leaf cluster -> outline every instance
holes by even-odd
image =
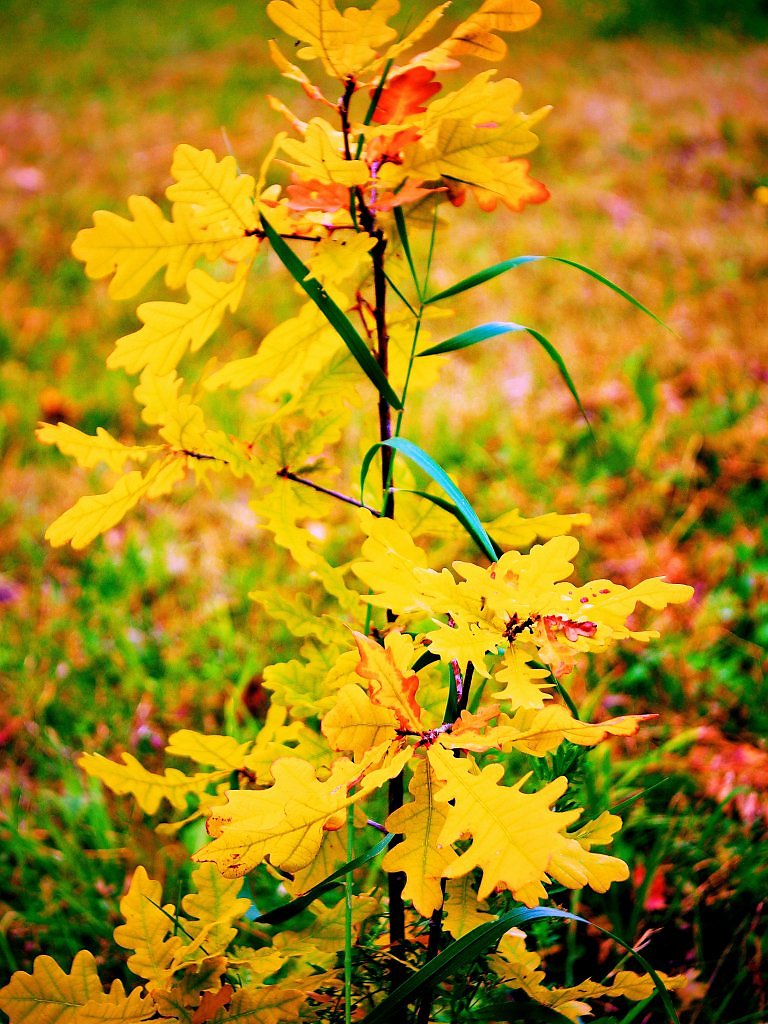
[[[186,477],[212,488],[221,473],[249,484],[259,522],[336,604],[337,615],[318,617],[307,603],[261,591],[252,597],[302,641],[301,659],[265,667],[270,710],[255,736],[217,736],[182,730],[172,736],[166,752],[195,766],[151,772],[129,753],[118,763],[92,753],[80,758],[83,770],[151,815],[168,803],[177,816],[159,827],[171,834],[204,817],[209,840],[193,855],[195,892],[164,906],[160,884],[139,867],[120,906],[124,921],[114,934],[139,982],[129,993],[114,985],[105,993],[89,954],[77,954],[69,976],[45,956],[0,992],[11,1022],[168,1019],[193,1024],[248,1018],[255,1023],[357,1016],[378,1021],[418,997],[420,1020],[428,1020],[438,984],[492,948],[493,987],[576,1020],[589,999],[623,995],[641,1001],[657,990],[674,1017],[666,990],[677,981],[622,971],[611,981],[552,989],[516,926],[538,917],[569,916],[548,903],[561,889],[604,891],[630,874],[626,862],[605,852],[622,822],[608,810],[592,819],[571,795],[557,755],[635,733],[648,715],[583,722],[562,681],[582,656],[626,640],[645,643],[657,636],[632,620],[639,604],[657,610],[688,600],[692,588],[654,578],[628,588],[602,578],[577,587],[570,580],[579,543],[567,534],[586,517],[556,514],[526,520],[514,509],[483,519],[438,462],[401,432],[409,394],[428,387],[441,357],[508,332],[527,331],[548,353],[580,407],[576,388],[558,351],[539,331],[513,322],[484,324],[430,345],[430,325],[449,315],[443,302],[540,257],[515,257],[435,292],[429,281],[443,212],[472,196],[483,211],[521,210],[548,198],[526,160],[547,107],[528,115],[517,110],[520,86],[487,70],[445,93],[442,79],[468,57],[496,61],[505,55],[504,33],[530,27],[540,12],[533,0],[487,0],[439,44],[413,55],[447,12],[442,4],[402,37],[390,25],[397,0],[342,11],[330,0],[270,0],[266,13],[298,43],[295,65],[272,43],[271,54],[281,74],[298,83],[323,113],[305,122],[276,100],[292,131],[277,135],[256,175],[241,172],[235,159],[182,143],[174,154],[169,216],[145,196],[129,199],[130,219],[99,211],[72,246],[91,279],[109,278],[112,298],[133,298],[163,270],[166,288],[186,291],[185,301],[144,301],[136,308],[141,327],[118,340],[106,365],[138,377],[135,393],[151,443],[122,442],[101,428],[90,436],[64,423],[41,425],[37,435],[89,470],[102,464],[119,477],[108,491],[82,497],[47,529],[49,542],[81,549],[119,523],[140,501],[164,499]],[[209,344],[263,265],[263,250],[271,251],[302,293],[302,306],[263,337],[254,352],[224,362],[212,356],[194,378],[180,364]],[[378,433],[362,450],[359,498],[331,487],[328,453],[344,441],[365,401],[376,411]],[[360,551],[341,565],[326,554],[312,527],[332,499],[355,507]],[[254,909],[239,881],[256,870],[294,897],[291,912]],[[443,535],[474,541],[485,564],[458,560],[435,569],[422,539]],[[244,393],[250,414],[238,437],[214,423],[215,394]],[[374,857],[361,854],[372,830],[394,836],[377,869],[355,893],[353,872]],[[403,457],[428,476],[439,492],[396,486],[407,477]],[[317,62],[341,96],[331,100],[302,67]],[[375,968],[354,972],[353,949],[363,933]],[[502,899],[514,908],[494,917],[489,901]],[[421,259],[414,237],[425,226],[429,237]],[[389,879],[386,905],[376,888],[379,872]],[[344,900],[333,902],[332,883],[344,877]],[[623,294],[600,274],[557,257]],[[301,913],[310,917],[294,929],[279,927]],[[375,982],[383,977],[392,991],[383,1000]],[[389,917],[389,943],[381,937],[380,918]],[[427,921],[430,927],[423,959],[418,946]],[[378,487],[368,479],[374,462],[381,472]]]

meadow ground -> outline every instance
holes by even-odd
[[[659,619],[660,642],[587,667],[588,707],[659,714],[638,740],[595,757],[595,776],[619,798],[656,784],[628,813],[617,851],[635,865],[630,883],[571,904],[637,942],[657,967],[691,972],[680,1010],[684,1021],[759,1021],[768,1005],[765,920],[768,778],[765,648],[768,643],[768,462],[768,209],[754,194],[768,179],[768,45],[709,32],[692,42],[663,36],[601,41],[571,8],[552,3],[541,26],[513,40],[505,70],[523,83],[525,109],[553,103],[532,168],[553,192],[548,204],[486,221],[480,212],[455,211],[449,251],[440,252],[440,285],[511,254],[552,253],[595,267],[639,298],[673,328],[667,332],[588,278],[555,264],[523,267],[462,298],[456,324],[507,318],[539,328],[555,343],[570,368],[597,437],[596,446],[546,355],[520,336],[490,342],[454,359],[406,432],[431,450],[489,518],[515,506],[525,513],[589,511],[579,574],[626,582],[660,574],[696,586],[694,602]],[[0,974],[26,968],[40,951],[68,960],[82,945],[97,951],[115,975],[121,968],[109,941],[124,880],[139,858],[172,880],[184,873],[188,848],[160,840],[144,817],[84,778],[74,763],[80,750],[137,752],[150,759],[174,728],[241,728],[248,720],[242,694],[263,665],[293,652],[245,595],[291,570],[261,537],[244,493],[194,494],[147,509],[83,553],[50,549],[41,539],[46,525],[96,479],[35,443],[32,430],[40,419],[131,436],[138,427],[128,379],[103,367],[115,338],[133,328],[133,306],[108,302],[105,287],[88,282],[68,246],[96,208],[124,211],[127,194],[162,196],[175,143],[235,151],[243,168],[254,168],[278,124],[264,93],[296,101],[267,60],[263,12],[218,3],[64,5],[6,0],[0,18],[7,45],[0,60],[0,730]],[[290,287],[276,295],[275,267],[235,319],[240,346],[258,338],[293,301]],[[566,977],[598,976],[604,951],[595,938],[539,936]]]

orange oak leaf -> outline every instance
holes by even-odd
[[[428,195],[444,191],[443,187],[435,188],[426,188],[414,183],[406,182],[406,184],[396,192],[388,191],[377,196],[376,203],[376,209],[381,212],[388,212],[396,207],[419,201]]]
[[[419,683],[418,676],[403,669],[401,659],[397,657],[398,642],[403,636],[397,631],[393,631],[386,637],[384,649],[374,640],[359,633],[354,633],[361,659],[356,671],[360,676],[369,680],[369,696],[373,702],[393,710],[402,729],[421,732],[420,709],[416,696]]]
[[[231,1000],[234,990],[229,984],[225,984],[216,992],[204,992],[200,1003],[192,1017],[192,1024],[204,1024],[213,1019],[219,1009],[226,1007]]]
[[[350,193],[349,188],[339,184],[322,182],[313,180],[295,182],[287,186],[286,190],[289,208],[296,211],[319,210],[326,212],[333,212],[349,207]]]
[[[421,134],[417,128],[407,128],[390,135],[377,135],[368,142],[366,148],[366,159],[370,165],[386,162],[398,164],[402,162],[404,148],[420,140]]]
[[[422,113],[426,110],[425,103],[442,88],[441,84],[435,81],[435,72],[427,68],[417,66],[392,78],[381,92],[372,119],[376,124],[400,124],[409,116]]]

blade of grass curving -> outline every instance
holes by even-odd
[[[494,921],[482,925],[457,940],[398,987],[364,1018],[362,1024],[385,1024],[390,1020],[402,1019],[401,1009],[410,1003],[418,992],[429,985],[433,985],[473,962],[490,948],[496,945],[508,929],[544,917],[572,920],[592,926],[632,954],[651,977],[661,998],[670,1021],[674,1024],[679,1024],[679,1019],[667,991],[657,973],[647,961],[622,939],[609,930],[589,920],[569,912],[547,907],[528,908],[522,907],[507,912]]]
[[[664,777],[651,785],[630,796],[623,799],[615,804],[611,805],[608,809],[609,813],[614,813],[622,809],[626,809],[639,800],[643,798],[655,789],[670,781],[670,777]]]
[[[422,294],[410,246],[407,230],[406,220],[401,206],[394,207],[394,217],[399,237],[403,250],[419,300],[422,301]]]
[[[386,281],[402,302],[415,318],[418,318],[420,314],[405,296],[402,291],[392,279],[390,275],[385,272]]]
[[[636,308],[646,314],[661,326],[673,333],[672,329],[643,304],[620,286],[596,271],[582,264],[564,257],[555,256],[527,255],[502,261],[463,279],[450,287],[424,299],[424,304],[428,305],[471,289],[508,271],[524,264],[544,260],[549,260],[569,266],[593,278],[619,295]]]
[[[266,912],[252,919],[251,923],[270,924],[278,924],[295,916],[301,912],[317,898],[336,886],[338,882],[351,872],[374,859],[388,847],[394,838],[393,834],[387,834],[383,839],[368,851],[343,865],[305,893],[292,900],[288,903]]]
[[[647,315],[666,330],[675,333],[669,326],[649,309],[621,287],[596,271],[582,264],[564,257],[552,256],[547,256],[543,258],[570,266],[591,277],[618,294],[636,308]]]
[[[409,493],[429,501],[447,512],[459,521],[484,553],[488,554],[483,538],[475,536],[473,524],[464,516],[458,506],[439,495],[424,491],[404,488],[396,488],[397,493]],[[496,554],[494,560],[498,559],[503,552],[502,548],[485,532]]]
[[[423,304],[428,305],[456,295],[482,284],[510,270],[527,263],[538,261],[545,257],[531,255],[516,257],[500,262],[475,273],[463,279],[452,286],[426,298]]]
[[[535,329],[517,323],[492,321],[475,327],[452,337],[419,353],[419,357],[446,353],[466,348],[488,339],[508,333],[525,332],[532,336],[544,349],[557,367],[560,374],[573,397],[588,426],[589,422],[573,381],[561,356],[555,347],[545,336]]]
[[[314,278],[308,278],[309,270],[301,260],[262,215],[261,222],[265,233],[278,257],[294,279],[302,288],[342,339],[357,362],[379,392],[394,409],[401,409],[400,401],[367,345],[345,314]]]
[[[364,491],[365,483],[371,463],[378,449],[386,445],[403,454],[427,473],[442,489],[455,504],[461,515],[459,519],[479,546],[491,561],[496,561],[496,552],[476,513],[462,492],[435,460],[414,443],[403,437],[393,437],[374,444],[365,455],[361,467],[361,495]]]

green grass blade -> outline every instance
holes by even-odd
[[[563,257],[553,256],[548,256],[544,258],[570,266],[591,277],[618,294],[636,308],[647,315],[662,327],[672,333],[672,329],[649,309],[630,294],[619,286],[593,269],[579,263]]]
[[[425,499],[441,508],[456,518],[475,541],[483,552],[487,554],[484,539],[474,534],[473,529],[473,524],[467,520],[458,506],[439,495],[424,491],[401,488],[397,488],[397,493],[409,493]],[[495,552],[495,560],[500,557],[503,551],[486,532],[485,535],[488,539]]]
[[[353,871],[374,859],[387,848],[394,838],[393,834],[387,834],[382,840],[369,850],[343,865],[316,885],[311,889],[287,903],[264,913],[252,919],[251,924],[276,924],[281,923],[297,915],[313,902],[317,898],[337,885],[340,880]]]
[[[589,422],[573,381],[561,356],[555,347],[545,336],[535,329],[517,323],[493,321],[475,327],[452,337],[419,353],[419,357],[446,353],[466,348],[488,339],[508,333],[525,332],[532,336],[547,353],[557,367],[560,374],[573,397],[588,426]]]
[[[315,279],[308,278],[309,270],[305,265],[262,215],[261,224],[276,254],[291,275],[307,294],[342,339],[357,362],[379,392],[392,407],[399,410],[402,406],[400,401],[367,345],[358,333],[349,319]]]
[[[503,261],[469,276],[456,284],[425,299],[423,304],[428,305],[471,289],[510,270],[527,263],[543,260],[549,260],[569,266],[593,278],[622,297],[636,308],[646,314],[666,330],[673,330],[643,304],[620,286],[596,271],[582,264],[564,257],[554,256],[526,255]]]
[[[407,457],[427,473],[448,496],[457,508],[461,515],[457,516],[473,538],[491,561],[496,561],[496,552],[478,516],[462,492],[435,460],[414,443],[403,437],[394,437],[374,444],[366,453],[361,466],[361,495],[364,491],[365,483],[371,463],[378,449],[385,445],[394,449]]]
[[[423,304],[428,305],[456,295],[482,284],[508,271],[524,264],[540,260],[545,257],[537,256],[520,256],[497,263],[465,278],[456,284],[425,299]]]
[[[457,940],[398,987],[364,1018],[362,1024],[385,1024],[390,1020],[403,1019],[401,1010],[409,1004],[422,989],[435,984],[473,962],[498,942],[508,929],[536,919],[548,917],[571,920],[590,925],[613,940],[632,955],[652,978],[672,1024],[679,1024],[679,1019],[666,989],[655,971],[647,961],[622,939],[610,931],[580,916],[553,908],[539,907],[530,909],[522,907],[505,913],[496,920],[480,926]]]
[[[406,219],[401,206],[394,207],[394,217],[401,245],[409,267],[411,275],[419,300],[422,301],[422,293],[413,258],[407,231]]]

